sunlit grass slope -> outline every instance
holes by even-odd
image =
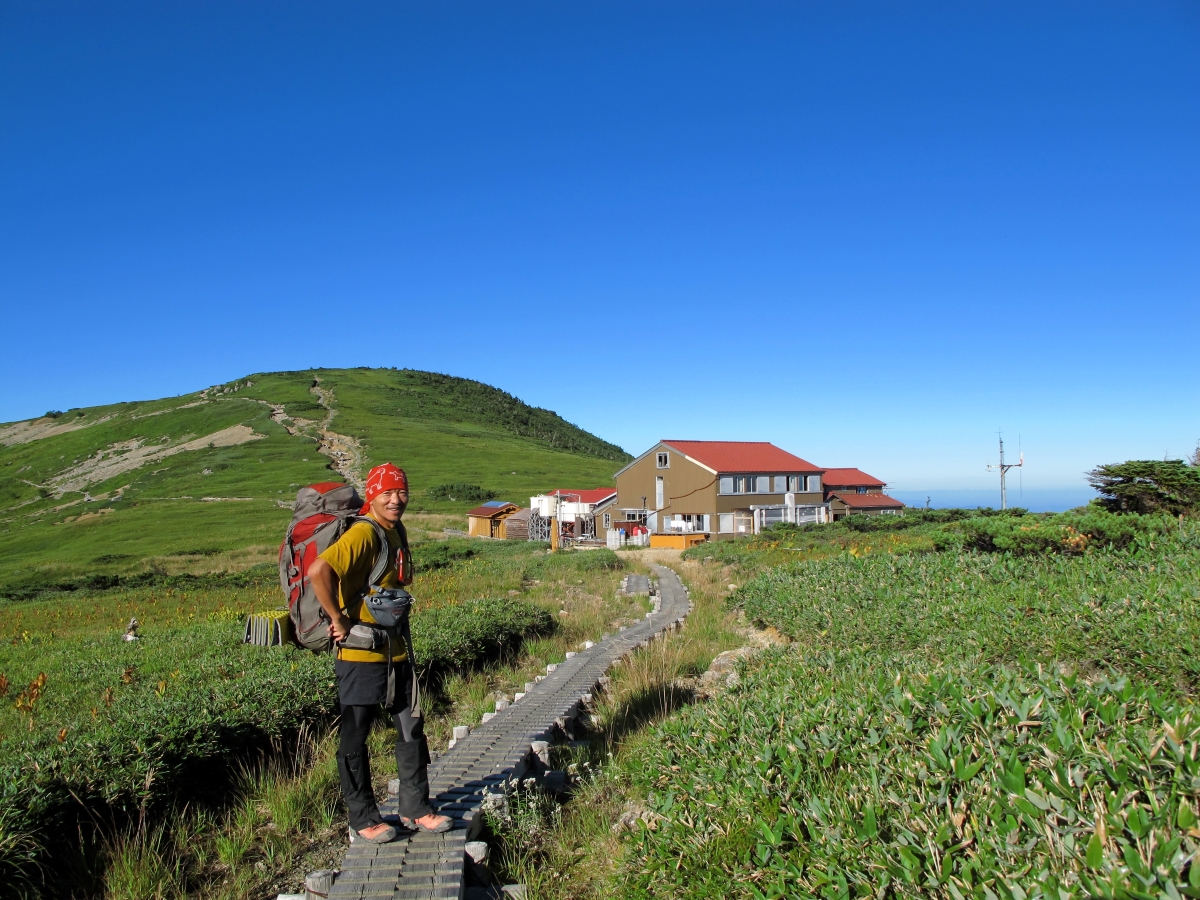
[[[530,407],[508,394],[477,382],[410,370],[352,369],[260,374],[185,396],[65,411],[55,416],[0,427],[0,531],[6,547],[0,562],[0,587],[107,573],[130,573],[157,566],[174,572],[173,559],[213,558],[213,569],[242,568],[271,554],[291,514],[287,505],[300,485],[338,477],[318,448],[320,425],[356,441],[361,453],[358,470],[388,459],[407,468],[413,489],[412,511],[463,512],[467,505],[429,496],[428,488],[445,483],[472,483],[520,504],[539,491],[562,486],[589,487],[608,483],[628,455],[548,411]]]

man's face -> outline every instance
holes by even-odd
[[[370,509],[374,517],[379,521],[392,526],[399,521],[405,511],[409,498],[408,491],[394,489],[379,493],[371,502]]]

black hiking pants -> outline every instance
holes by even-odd
[[[375,798],[366,743],[373,722],[386,695],[386,663],[358,663],[338,660],[335,665],[338,677],[341,703],[341,718],[337,761],[342,790],[347,806],[350,827],[358,831],[383,823]],[[398,813],[405,818],[420,818],[431,813],[427,767],[430,759],[423,729],[423,718],[412,717],[409,705],[413,669],[408,662],[396,664],[396,686],[394,706],[386,711],[392,715],[397,733],[395,751],[398,781]]]

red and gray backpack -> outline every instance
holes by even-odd
[[[308,576],[309,569],[320,553],[337,541],[359,517],[363,503],[353,485],[336,482],[325,482],[304,487],[298,492],[293,517],[280,550],[279,563],[280,582],[287,599],[294,641],[301,647],[320,652],[332,649],[332,638],[329,631],[330,619],[321,606]],[[387,536],[383,536],[380,550],[371,573],[369,584],[375,585],[386,571],[389,562]]]

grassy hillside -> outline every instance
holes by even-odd
[[[259,374],[180,397],[74,410],[0,427],[0,530],[6,545],[0,564],[0,588],[103,574],[179,569],[181,561],[204,559],[214,569],[239,569],[271,556],[290,515],[287,505],[300,485],[339,477],[332,460],[353,480],[381,461],[394,461],[408,471],[413,492],[411,511],[461,513],[470,505],[429,494],[429,489],[448,483],[469,484],[522,504],[530,494],[559,486],[588,487],[605,484],[629,455],[548,411],[534,408],[503,392],[477,382],[424,372],[385,369],[320,370]]]

